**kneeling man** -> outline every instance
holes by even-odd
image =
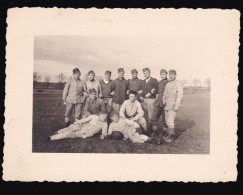
[[[101,131],[102,131],[102,134],[100,138],[103,139],[104,137],[107,133],[107,115],[106,113],[102,113],[98,116],[96,115],[92,115],[86,118],[82,119],[78,121],[66,128],[60,130],[54,135],[50,136],[50,140],[55,140],[67,138],[84,138],[91,137],[95,134]]]
[[[106,108],[104,102],[99,98],[97,98],[97,91],[93,88],[91,89],[89,89],[89,96],[86,100],[84,107],[83,114],[82,118],[85,118],[91,115],[99,115],[101,113],[106,113]]]
[[[127,100],[125,100],[120,109],[120,111],[119,113],[121,118],[128,119],[131,121],[137,122],[140,126],[141,125],[144,131],[147,131],[146,121],[144,117],[144,112],[141,105],[136,99],[137,92],[132,90],[130,91],[129,92],[129,99]]]

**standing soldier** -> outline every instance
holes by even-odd
[[[110,79],[111,77],[111,71],[108,71],[108,69],[105,73],[104,80],[103,78],[100,82],[102,96],[101,98],[103,101],[106,107],[107,113],[111,113],[110,112],[112,108],[112,94],[111,96],[112,88],[112,80]]]
[[[90,89],[95,89],[97,93],[96,94],[97,99],[98,97],[102,97],[101,88],[100,84],[95,78],[95,72],[92,70],[91,69],[88,73],[88,79],[85,84],[86,84],[86,90],[88,93]]]
[[[128,80],[130,88],[129,89],[136,92],[137,94],[136,98],[139,102],[140,100],[140,98],[139,97],[142,91],[141,90],[141,84],[142,80],[140,79],[138,79],[137,74],[138,76],[138,71],[136,69],[132,69],[134,70],[131,70],[132,77],[133,78]]]
[[[161,69],[160,73],[161,81],[159,81],[158,93],[155,101],[154,108],[151,119],[151,123],[154,134],[158,133],[159,135],[160,131],[158,131],[158,121],[161,115],[163,119],[163,128],[166,129],[167,127],[165,120],[165,116],[164,105],[162,101],[162,99],[165,87],[168,82],[167,75],[167,71],[165,69]]]
[[[127,95],[128,95],[129,91],[129,85],[128,81],[124,78],[124,70],[123,68],[119,68],[118,71],[118,78],[112,81],[112,91],[111,95],[113,95],[113,99],[112,104],[113,109],[118,115],[121,106],[125,100]]]
[[[75,109],[75,121],[79,120],[81,116],[82,106],[83,103],[85,98],[87,95],[85,92],[85,86],[84,82],[80,80],[81,73],[79,69],[78,68],[74,68],[76,69],[73,69],[73,74],[67,81],[63,91],[63,99],[65,106],[66,104],[65,121],[65,125],[67,128],[70,124],[70,120],[73,108]]]
[[[174,123],[175,117],[181,102],[183,95],[183,88],[179,82],[179,81],[176,80],[176,71],[174,70],[170,70],[169,72],[169,76],[170,80],[166,85],[163,96],[162,101],[163,99],[163,104],[165,104],[164,111],[165,109],[165,117],[166,123],[168,126],[168,134],[165,139],[166,142],[170,142],[174,141],[174,134],[175,136],[174,127]]]
[[[145,79],[142,81],[141,85],[142,91],[140,99],[142,102],[143,107],[146,112],[147,112],[148,116],[148,122],[150,122],[152,115],[154,107],[154,103],[156,96],[156,95],[158,92],[158,83],[157,79],[151,77],[150,74],[150,69],[148,68],[144,68],[143,71]]]

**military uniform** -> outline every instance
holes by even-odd
[[[76,79],[72,76],[71,76],[66,83],[63,92],[63,99],[66,103],[65,122],[69,122],[73,108],[75,109],[75,119],[76,121],[80,119],[81,115],[82,107],[85,97],[84,95],[85,89],[85,83],[79,79]]]
[[[183,88],[179,82],[180,81],[174,80],[172,80],[167,83],[164,91],[162,100],[165,105],[164,109],[165,111],[165,117],[166,123],[168,126],[168,132],[170,135],[174,135],[174,122],[176,115],[176,109],[177,111],[179,107],[183,96]]]
[[[137,124],[136,122],[126,119],[124,119],[120,118],[118,122],[112,122],[109,127],[108,131],[108,135],[110,135],[114,132],[118,132],[122,133],[125,139],[129,139],[132,143],[143,143],[147,141],[148,140],[148,136],[139,134],[136,129],[139,128],[138,122]]]
[[[141,86],[142,80],[137,78],[135,79],[128,79],[129,85],[129,90],[131,90],[137,92],[136,99],[136,100],[140,102],[140,94],[139,96],[138,91],[142,90]]]
[[[129,100],[125,100],[120,109],[120,113],[119,111],[120,117],[121,117],[129,119],[135,119],[135,121],[142,126],[145,131],[147,131],[146,121],[144,117],[144,112],[140,103],[136,100],[133,102],[132,102]]]
[[[169,82],[167,78],[166,79],[159,81],[158,94],[158,95],[155,101],[153,113],[150,121],[153,128],[153,130],[158,130],[158,121],[161,115],[163,119],[163,126],[166,126],[165,117],[164,105],[162,99],[165,87],[168,82]]]
[[[80,119],[86,122],[79,124],[80,123],[75,123],[66,128],[62,129],[57,132],[57,134],[50,136],[51,141],[52,140],[55,140],[67,138],[85,138],[90,137],[99,132],[102,131],[102,136],[106,136],[107,134],[107,122],[99,121],[99,116],[93,115],[92,115],[87,118],[84,119]]]

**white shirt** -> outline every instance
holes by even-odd
[[[150,76],[147,80],[146,78],[146,84],[150,79],[151,78]]]

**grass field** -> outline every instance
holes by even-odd
[[[62,90],[43,90],[41,93],[34,89],[33,106],[33,130],[32,151],[35,152],[64,153],[149,153],[172,154],[209,154],[210,148],[210,91],[203,89],[199,89],[195,90],[191,88],[184,90],[184,97],[180,109],[177,114],[176,121],[175,120],[176,126],[175,130],[178,138],[173,142],[168,144],[156,145],[147,143],[141,144],[134,144],[127,140],[126,141],[106,140],[100,140],[98,136],[85,139],[67,139],[52,141],[46,141],[47,137],[51,135],[58,130],[64,127],[64,117],[65,107],[62,103]]]

